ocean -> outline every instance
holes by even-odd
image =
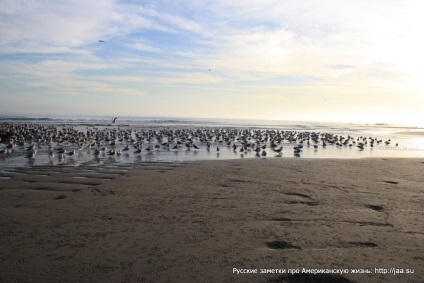
[[[44,117],[24,116],[20,117],[4,116],[0,118],[1,136],[0,151],[4,151],[9,141],[3,130],[8,125],[21,125],[26,124],[29,128],[46,127],[60,131],[72,129],[85,134],[89,131],[118,132],[128,132],[133,140],[117,140],[113,147],[111,139],[91,148],[86,148],[91,141],[86,141],[82,148],[77,142],[65,141],[58,142],[54,140],[50,144],[35,140],[26,140],[24,145],[17,145],[10,151],[0,153],[0,169],[19,166],[51,165],[56,166],[64,165],[75,166],[88,163],[93,165],[105,163],[176,162],[203,160],[252,158],[341,158],[345,159],[356,158],[397,158],[424,157],[424,128],[406,125],[297,121],[218,119],[191,118],[147,117],[118,117],[114,124],[111,117]],[[331,134],[339,141],[340,137],[350,138],[348,143],[337,145],[336,142],[323,146],[321,142],[315,143],[306,139],[300,140],[283,140],[276,145],[284,147],[280,153],[275,152],[271,147],[271,140],[261,140],[256,146],[265,146],[265,150],[261,150],[260,154],[255,154],[254,145],[241,152],[241,140],[236,139],[225,143],[218,137],[209,141],[211,145],[208,151],[205,143],[195,138],[191,142],[199,147],[199,149],[182,145],[175,149],[160,145],[169,141],[165,136],[159,141],[155,139],[144,139],[140,154],[135,152],[136,136],[140,132],[179,131],[179,130],[190,131],[200,130],[217,132],[221,130],[229,131],[234,130],[266,135],[267,131],[274,131],[278,133],[290,133],[296,135],[300,133]],[[105,146],[116,151],[122,150],[121,155],[112,155],[105,152],[97,156],[93,155],[96,147],[100,148]],[[56,150],[60,146],[68,152],[75,150],[75,154],[71,156],[66,155],[64,160],[60,161]],[[28,152],[27,147],[31,144],[36,144],[37,154],[32,158],[28,158]],[[49,148],[56,152],[54,157],[49,157]],[[149,151],[145,149],[155,145],[159,147]],[[363,149],[358,147],[358,143],[364,143]],[[131,148],[126,151],[122,151],[127,145]],[[266,156],[262,156],[262,151],[266,151]],[[297,146],[299,153],[294,152]],[[253,139],[245,142],[253,143]],[[176,144],[177,138],[171,144]],[[371,140],[380,141],[372,143]],[[235,151],[234,144],[238,147]]]

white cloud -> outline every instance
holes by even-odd
[[[96,5],[88,4],[93,2],[80,1],[21,1],[20,5],[9,4],[14,8],[9,10],[7,14],[2,14],[1,29],[1,45],[9,45],[43,47],[73,47],[78,46],[88,41],[98,39],[98,31],[104,31],[107,27],[103,25],[104,20],[112,16],[108,11],[108,1],[96,2],[104,4]],[[40,51],[35,48],[35,52]],[[13,1],[6,1],[10,3]]]
[[[7,53],[29,52],[28,53],[64,52],[90,44],[94,44],[98,40],[118,36],[122,36],[132,32],[149,29],[165,31],[169,29],[151,18],[147,9],[143,7],[123,4],[113,0],[95,1],[73,0],[48,1],[36,0],[25,0],[19,1],[7,0],[1,3],[5,7],[0,10],[0,52]]]
[[[160,48],[152,46],[151,44],[146,43],[138,41],[139,42],[134,42],[127,45],[128,47],[132,49],[144,51],[151,52],[159,52],[160,50]]]
[[[3,61],[0,67],[0,78],[20,82],[23,86],[48,89],[52,92],[73,94],[78,93],[95,94],[113,92],[142,95],[147,94],[143,86],[149,85],[151,91],[161,91],[160,86],[192,87],[200,91],[203,84],[205,92],[215,90],[221,95],[228,93],[260,93],[271,100],[297,96],[314,99],[314,95],[332,97],[341,103],[343,95],[356,96],[360,99],[379,99],[386,95],[393,97],[405,91],[418,100],[423,88],[424,63],[421,54],[424,47],[421,30],[424,25],[421,15],[424,5],[420,1],[377,0],[373,1],[357,0],[303,0],[259,0],[243,1],[233,0],[165,1],[159,0],[143,6],[136,1],[105,0],[101,1],[69,0],[50,1],[36,0],[4,0],[0,12],[0,54],[7,55],[14,54],[20,60]],[[301,78],[290,83],[286,82],[287,77]],[[96,43],[100,39],[106,40],[105,44]],[[314,81],[302,80],[314,76]],[[31,78],[27,82],[21,78]]]

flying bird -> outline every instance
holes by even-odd
[[[211,69],[207,69],[207,71],[211,71]]]
[[[115,123],[117,118],[119,117],[114,117],[116,118],[112,118],[112,123]]]
[[[105,41],[103,40],[98,40],[99,43],[105,43]]]

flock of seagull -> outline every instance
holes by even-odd
[[[64,127],[29,124],[17,124],[5,123],[0,125],[0,142],[5,144],[4,148],[0,149],[0,154],[7,155],[12,153],[18,148],[25,149],[26,157],[32,159],[36,158],[38,147],[47,146],[49,158],[53,158],[57,155],[59,162],[63,162],[67,156],[74,156],[78,150],[94,149],[93,155],[97,157],[104,155],[120,155],[131,150],[136,154],[144,151],[151,152],[160,150],[177,151],[184,149],[198,151],[204,149],[208,151],[215,150],[219,152],[221,148],[227,147],[243,155],[251,152],[258,156],[266,157],[269,151],[281,156],[283,151],[283,143],[288,149],[292,148],[294,156],[299,157],[304,147],[313,147],[315,151],[320,147],[332,146],[341,147],[351,147],[355,146],[360,150],[381,144],[390,145],[391,139],[385,141],[372,137],[357,137],[337,135],[330,133],[275,130],[213,128],[195,129],[178,129],[140,130],[116,128],[105,128],[87,127],[85,132],[70,126]]]

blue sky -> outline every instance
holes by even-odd
[[[424,63],[422,34],[424,1],[379,0],[371,1],[358,0],[286,1],[279,0],[223,1],[163,1],[3,0],[0,14],[0,111],[4,115],[120,115],[305,120],[420,124],[424,119],[421,108],[424,103]]]

